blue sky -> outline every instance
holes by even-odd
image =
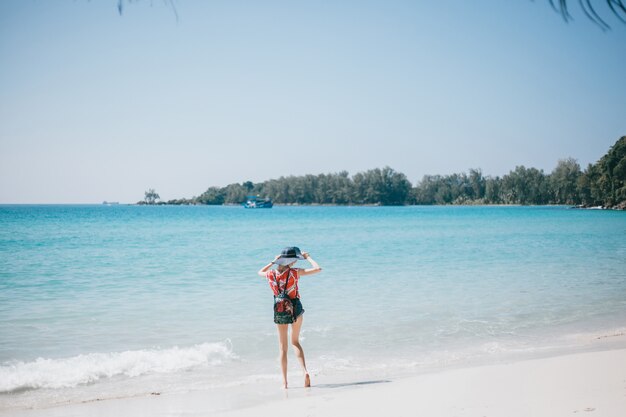
[[[559,158],[574,157],[584,166],[599,159],[626,130],[626,28],[600,3],[598,10],[613,27],[606,33],[585,18],[576,1],[571,4],[574,21],[567,24],[543,1],[299,1],[175,1],[178,19],[166,2],[144,0],[127,5],[122,16],[117,13],[117,1],[59,0],[55,1],[5,0],[0,3],[0,203],[98,203],[104,201],[136,202],[148,188],[155,188],[163,199],[197,196],[209,186],[251,180],[257,182],[281,176],[346,171],[353,173],[387,165],[406,174],[414,184],[425,174],[448,174],[480,167],[486,175],[503,175],[518,165],[533,166],[550,172]]]

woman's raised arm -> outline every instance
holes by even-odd
[[[300,275],[302,276],[306,275],[310,275],[318,273],[322,271],[322,269],[313,258],[311,258],[309,254],[307,252],[303,252],[302,254],[305,259],[309,261],[309,263],[314,267],[312,268],[304,269],[300,271]]]
[[[277,260],[279,259],[280,255],[279,255],[275,257],[273,261],[266,265],[258,271],[258,275],[265,277],[266,275],[266,273],[276,261]]]

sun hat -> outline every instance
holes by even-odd
[[[287,265],[292,263],[298,260],[305,260],[304,256],[301,254],[301,250],[297,247],[285,247],[282,251],[280,257],[274,263],[278,265]]]

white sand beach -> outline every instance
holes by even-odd
[[[510,363],[449,370],[394,380],[358,380],[342,382],[315,380],[312,389],[294,388],[284,391],[278,388],[268,401],[250,405],[246,395],[240,392],[240,398],[223,398],[222,411],[216,411],[215,396],[200,392],[109,400],[39,409],[16,411],[1,414],[19,417],[92,416],[197,416],[252,417],[275,415],[292,415],[312,417],[353,416],[427,416],[432,417],[465,416],[549,417],[568,416],[621,417],[626,413],[626,348],[573,354]]]
[[[465,416],[550,417],[580,415],[615,417],[623,416],[626,412],[626,350],[616,350],[563,356],[545,359],[531,360],[510,364],[459,369],[383,383],[358,386],[354,389],[329,393],[316,397],[273,403],[249,409],[238,410],[224,415],[243,417],[273,415],[297,411],[296,415],[325,417],[354,415],[364,416]]]

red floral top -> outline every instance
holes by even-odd
[[[274,295],[278,295],[284,291],[286,279],[287,281],[287,295],[291,298],[301,298],[298,289],[299,273],[299,269],[289,268],[281,273],[276,270],[270,270],[266,272],[266,277]]]

